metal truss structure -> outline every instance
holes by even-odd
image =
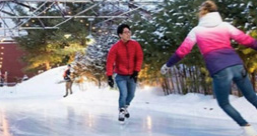
[[[161,0],[0,0],[0,41],[2,37],[11,37],[19,35],[19,32],[23,30],[34,29],[58,29],[60,25],[65,23],[72,19],[95,19],[94,24],[99,26],[117,20],[123,19],[127,19],[133,12],[138,11],[143,12],[148,15],[149,11],[149,8],[161,3]],[[80,11],[74,14],[72,12],[67,5],[72,3],[75,4],[79,3],[80,4],[85,5],[84,8],[81,8]],[[43,19],[60,19],[61,21],[52,26],[48,26],[44,23]],[[19,15],[14,7],[18,7],[17,6],[27,11],[27,15]],[[30,26],[29,23],[34,20],[40,21],[40,25],[36,26]],[[47,15],[44,13],[54,10],[60,14],[58,15]],[[108,8],[108,12],[104,12],[100,13],[95,11],[100,9],[104,10]]]

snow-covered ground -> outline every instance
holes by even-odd
[[[59,67],[45,72],[28,80],[14,87],[0,87],[0,136],[92,136],[129,136],[133,135],[138,136],[235,136],[241,133],[240,127],[225,114],[218,106],[215,99],[211,96],[206,96],[199,94],[175,95],[164,96],[161,89],[156,87],[146,87],[137,88],[136,95],[129,109],[131,117],[124,125],[120,125],[118,121],[118,91],[107,87],[99,88],[93,84],[88,82],[81,85],[73,84],[73,94],[65,98],[61,97],[65,94],[65,85],[56,83],[62,79],[62,73],[66,67]],[[235,106],[244,117],[257,129],[257,110],[243,98],[239,98],[234,96],[230,96],[231,103]]]

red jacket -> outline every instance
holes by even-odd
[[[124,75],[132,75],[134,71],[140,71],[143,60],[143,54],[142,49],[139,43],[133,40],[130,40],[126,43],[125,43],[121,40],[120,40],[112,46],[108,54],[107,58],[106,71],[107,71],[106,74],[107,76],[111,76],[115,71],[117,74]]]

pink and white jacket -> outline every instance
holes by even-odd
[[[243,64],[242,60],[231,46],[230,40],[233,39],[238,43],[257,50],[257,41],[253,38],[228,23],[222,21],[220,14],[217,12],[211,12],[202,17],[199,22],[198,26],[194,27],[189,33],[183,42],[173,55],[172,55],[167,63],[168,68],[175,64],[183,58],[189,53],[190,53],[194,45],[197,43],[199,49],[205,60],[206,66],[210,73],[212,75],[221,70],[230,66]]]

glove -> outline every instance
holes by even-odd
[[[138,76],[138,72],[136,71],[134,71],[132,75],[131,74],[130,78],[133,78],[135,83],[137,83]]]
[[[168,71],[170,68],[171,67],[169,67],[165,64],[161,67],[161,71],[160,71],[162,75],[165,75]]]
[[[114,81],[112,77],[113,76],[108,76],[108,84],[112,89],[114,86]]]

